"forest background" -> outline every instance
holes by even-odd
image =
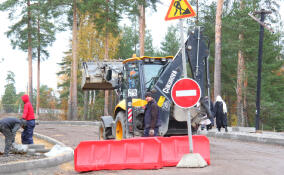
[[[6,113],[17,113],[21,111],[23,105],[20,99],[21,95],[28,92],[32,97],[33,106],[37,109],[37,114],[42,119],[54,119],[56,113],[56,119],[87,120],[96,120],[102,115],[112,112],[114,93],[108,92],[109,100],[108,105],[104,104],[106,92],[100,91],[83,92],[80,87],[82,75],[80,68],[82,61],[94,61],[94,59],[123,59],[130,58],[134,53],[141,56],[139,28],[139,9],[142,5],[147,10],[155,10],[159,1],[155,0],[136,0],[131,1],[117,0],[83,0],[79,1],[65,0],[61,1],[12,0],[6,0],[0,4],[0,11],[9,12],[9,18],[15,22],[5,34],[9,38],[14,49],[22,50],[28,54],[28,60],[36,61],[38,68],[49,58],[48,47],[53,44],[56,39],[56,34],[67,29],[77,33],[77,38],[70,41],[70,46],[58,64],[61,70],[57,72],[57,89],[52,88],[42,80],[38,88],[28,87],[26,92],[16,92],[14,72],[10,71],[6,76],[6,82],[1,82],[1,86],[4,86],[5,91],[1,99],[0,111]],[[262,9],[269,10],[273,13],[266,16],[265,21],[275,30],[274,34],[265,29],[264,36],[262,70],[261,105],[261,129],[284,131],[284,74],[283,41],[283,26],[279,12],[282,0],[223,0],[208,2],[204,0],[191,0],[190,3],[198,13],[198,17],[186,20],[186,32],[198,25],[204,27],[204,34],[210,39],[210,75],[211,85],[215,85],[213,74],[216,68],[214,64],[216,60],[215,30],[216,12],[217,6],[222,2],[221,58],[221,94],[228,106],[229,122],[231,126],[254,126],[257,76],[257,65],[259,34],[259,24],[247,14]],[[179,27],[170,25],[158,48],[153,46],[153,37],[147,25],[146,27],[143,55],[152,56],[164,56],[175,55],[179,47]],[[76,116],[67,115],[71,108],[77,109]],[[75,102],[70,105],[70,100],[75,98]],[[152,16],[144,16],[147,21]],[[215,87],[211,86],[212,95]],[[77,59],[74,65],[74,55]],[[130,22],[125,23],[125,19]],[[29,73],[29,82],[31,77]],[[20,7],[21,11],[17,11]]]

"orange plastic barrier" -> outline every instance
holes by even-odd
[[[174,136],[170,137],[157,137],[157,139],[161,141],[162,158],[163,166],[176,166],[181,159],[183,155],[189,153],[189,137],[187,136]],[[193,152],[195,153],[199,153],[204,159],[207,163],[209,166],[210,164],[210,146],[209,141],[207,137],[202,135],[194,135],[192,136],[193,144]]]
[[[90,171],[95,170],[110,170],[133,169],[158,169],[162,167],[161,150],[161,144],[159,140],[154,138],[139,138],[134,139],[127,139],[119,141],[114,140],[96,141],[85,141],[81,142],[77,147],[74,152],[74,160],[75,170],[78,172]]]

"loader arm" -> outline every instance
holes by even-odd
[[[172,109],[172,103],[173,101],[171,95],[171,91],[172,87],[176,81],[182,78],[183,69],[182,62],[182,53],[181,48],[174,58],[172,62],[170,62],[164,70],[160,72],[160,74],[151,88],[154,93],[154,97],[161,108],[162,122],[161,131],[164,135],[168,130],[168,126]],[[190,70],[188,71],[190,75],[187,76],[197,81],[200,86],[201,90],[201,98],[205,96],[206,85],[207,83],[208,86],[209,82],[206,83],[206,73],[208,71],[206,65],[209,53],[206,43],[201,31],[200,30],[200,26],[190,33],[188,38],[185,43],[186,53],[185,51],[185,56],[187,60],[187,66]],[[199,115],[207,115],[196,109],[193,108],[192,114]],[[182,118],[181,121],[185,121]]]

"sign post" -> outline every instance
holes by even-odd
[[[193,153],[192,131],[191,128],[191,118],[190,111],[187,109],[195,105],[199,100],[201,96],[201,90],[199,85],[195,80],[188,78],[184,78],[179,80],[173,85],[173,87],[171,93],[172,98],[175,104],[180,107],[184,109],[185,113],[185,115],[188,115],[187,123],[188,127],[189,145],[190,154],[191,153]]]
[[[183,20],[182,18],[192,17],[196,16],[196,14],[189,3],[185,0],[172,0],[170,7],[165,18],[165,20],[181,19],[180,20],[179,22],[180,28],[181,41],[180,45],[182,49],[182,56],[183,72],[183,76],[186,80],[187,76],[186,62],[185,53],[185,47],[183,25]],[[188,115],[188,119],[187,123],[188,127],[189,145],[189,148],[191,154],[193,151],[192,135],[191,126],[191,119],[190,112],[186,107],[184,110],[185,115]]]
[[[170,7],[165,18],[167,20],[180,19],[179,23],[180,25],[181,43],[180,43],[182,50],[183,77],[183,79],[177,81],[172,88],[171,94],[174,102],[179,106],[183,108],[186,116],[188,116],[187,121],[188,130],[189,144],[189,148],[190,154],[185,154],[179,162],[177,167],[204,167],[208,165],[199,153],[193,154],[193,145],[191,125],[191,117],[190,113],[189,108],[195,105],[199,100],[201,95],[201,91],[199,85],[193,80],[187,78],[186,60],[185,55],[185,45],[183,33],[183,23],[182,18],[192,17],[196,16],[196,14],[190,5],[186,0],[172,0]]]
[[[183,71],[183,77],[186,78],[187,78],[186,60],[185,55],[185,48],[183,32],[183,19],[180,19],[180,30],[181,38],[182,54]],[[187,109],[185,109],[185,115],[188,115],[187,123],[188,127],[189,146],[189,149],[190,153],[193,153],[192,133],[191,126],[191,115],[189,110]]]

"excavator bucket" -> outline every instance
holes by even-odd
[[[116,61],[106,61],[98,62],[100,61],[94,62],[83,62],[82,67],[83,78],[82,79],[82,85],[81,85],[83,90],[112,90],[116,88],[118,81],[117,83],[119,73],[121,73],[123,65],[122,66],[122,61],[118,60]]]

